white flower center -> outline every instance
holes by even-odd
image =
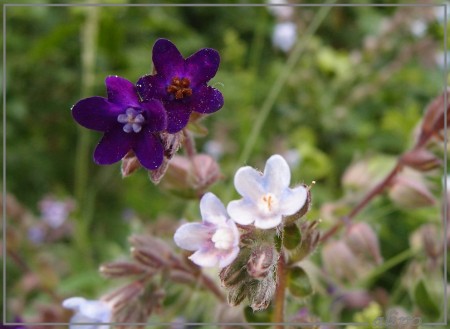
[[[278,205],[279,203],[277,198],[274,194],[270,193],[267,193],[261,197],[257,203],[258,208],[263,214],[268,215],[272,213],[278,209]]]
[[[145,119],[143,115],[139,112],[132,108],[127,108],[125,114],[121,114],[117,116],[117,121],[124,124],[123,128],[124,132],[129,133],[133,131],[133,132],[137,133],[141,131],[142,127],[142,126],[145,122]]]
[[[233,233],[231,229],[227,227],[222,227],[224,228],[219,228],[214,234],[211,239],[217,249],[227,250],[231,248],[233,244],[234,238]]]

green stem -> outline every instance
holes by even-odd
[[[75,243],[78,250],[87,256],[89,255],[88,222],[86,221],[84,207],[89,203],[87,199],[87,188],[90,157],[89,153],[90,149],[90,132],[84,128],[79,127],[76,154],[74,180],[74,194],[81,210],[82,210],[75,225]],[[81,96],[86,97],[91,94],[95,83],[95,58],[98,32],[99,18],[99,7],[89,7],[87,12],[86,19],[81,32],[81,44],[82,48],[81,59],[82,72],[81,79]]]
[[[323,21],[330,10],[332,6],[322,6],[314,17],[313,20],[300,40],[298,40],[295,47],[288,58],[286,64],[273,85],[266,98],[261,108],[261,110],[251,131],[243,150],[238,158],[236,170],[243,164],[247,162],[250,155],[255,146],[257,138],[261,136],[261,132],[264,124],[268,117],[278,97],[288,78],[293,71],[295,66],[298,62],[303,52],[308,44],[311,37],[317,30],[320,25]],[[226,198],[230,199],[232,191],[231,183],[226,194]],[[336,1],[328,1],[332,3]]]
[[[414,256],[417,252],[410,249],[407,249],[386,261],[382,264],[374,269],[369,275],[369,276],[364,279],[358,286],[362,286],[366,287],[371,284],[371,282],[377,278],[380,275],[401,263]]]

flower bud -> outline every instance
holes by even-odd
[[[317,246],[320,240],[320,233],[317,228],[319,221],[315,220],[313,221],[306,221],[300,224],[301,242],[300,246],[289,252],[290,263],[295,262],[302,260],[313,252]]]
[[[393,183],[389,190],[389,195],[391,199],[397,206],[412,209],[410,208],[415,208],[431,206],[435,205],[435,199],[426,184],[423,177],[417,172],[409,169],[406,169],[395,178]]]
[[[338,279],[350,281],[355,279],[359,271],[358,266],[358,260],[354,254],[345,242],[341,240],[337,240],[328,242],[322,249],[322,259],[325,269],[329,274]]]
[[[395,164],[396,158],[381,155],[377,155],[360,160],[354,163],[347,168],[342,177],[342,184],[344,188],[359,194],[369,191],[377,185],[393,167]]]
[[[179,131],[178,133],[172,134],[165,132],[160,133],[160,137],[164,148],[164,155],[168,160],[169,158],[169,161],[182,145],[184,139],[184,135],[183,131]]]
[[[258,246],[253,250],[247,263],[247,271],[249,275],[253,278],[257,279],[261,279],[267,276],[270,271],[272,271],[278,259],[278,254],[272,245],[262,245]]]
[[[246,270],[246,265],[250,255],[251,250],[248,248],[241,248],[239,253],[237,257],[231,264],[224,268],[220,271],[219,275],[222,285],[227,288],[230,288],[239,284],[244,281],[248,278],[248,274]]]
[[[431,152],[422,148],[414,149],[402,155],[401,159],[401,163],[419,171],[427,171],[436,168],[442,165],[442,160],[438,158]]]
[[[122,178],[128,177],[138,169],[142,166],[141,165],[134,152],[133,151],[129,151],[122,160],[121,169]]]
[[[372,228],[366,223],[362,222],[358,222],[350,225],[347,230],[345,237],[345,241],[352,251],[353,253],[358,254],[365,256],[369,256],[376,264],[380,264],[382,261],[379,244],[378,238]]]
[[[168,168],[169,163],[169,159],[166,157],[164,157],[161,165],[157,169],[148,171],[149,178],[155,185],[159,184],[159,183],[164,176]]]
[[[159,268],[168,264],[168,260],[159,254],[157,250],[142,247],[136,248],[132,247],[131,250],[132,257],[138,262],[146,267],[155,268]]]
[[[231,288],[228,293],[227,298],[227,302],[232,306],[236,306],[240,304],[245,298],[247,295],[247,280],[243,280],[237,285]]]
[[[174,156],[170,162],[163,185],[166,188],[179,195],[187,196],[196,198],[199,194],[203,194],[211,185],[221,178],[220,168],[216,162],[211,156],[204,154],[198,154],[190,158],[183,156]]]
[[[113,278],[124,277],[142,274],[145,272],[149,273],[145,268],[135,263],[124,261],[111,262],[113,263],[102,264],[99,269],[100,273],[104,276],[108,278]]]
[[[275,292],[276,288],[276,281],[273,271],[269,271],[267,276],[260,280],[252,280],[249,285],[248,297],[250,301],[250,305],[253,311],[257,311],[266,309],[269,305]]]

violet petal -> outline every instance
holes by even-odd
[[[72,116],[79,124],[89,129],[100,131],[107,131],[117,122],[117,116],[123,111],[120,107],[111,103],[103,97],[96,96],[83,99],[75,104],[72,109]]]
[[[188,258],[196,264],[203,267],[213,267],[217,266],[220,258],[219,251],[211,247],[210,249],[201,249],[197,251]]]
[[[164,99],[167,95],[167,90],[168,83],[164,77],[160,75],[147,75],[141,77],[136,84],[136,87],[139,94],[144,101],[147,101],[153,98],[158,99]]]
[[[234,261],[238,254],[240,249],[238,246],[237,246],[232,249],[221,255],[219,262],[219,267],[221,268],[225,267],[229,265]]]
[[[291,176],[290,170],[289,166],[283,157],[279,155],[272,155],[266,162],[264,171],[265,189],[273,194],[278,195],[283,191],[289,188]]]
[[[161,143],[155,135],[146,127],[145,130],[141,132],[139,138],[136,142],[136,144],[133,149],[138,159],[142,166],[150,170],[154,170],[158,168],[162,164],[163,160],[163,155],[164,151],[163,147]]]
[[[185,104],[176,102],[171,102],[165,104],[166,111],[168,116],[167,133],[175,133],[183,129],[188,123],[191,111],[187,109]]]
[[[254,222],[255,216],[256,206],[252,203],[244,199],[236,200],[229,202],[227,209],[228,213],[233,220],[237,223],[241,225],[249,225]]]
[[[206,48],[200,50],[192,55],[186,59],[186,76],[190,77],[191,86],[195,87],[198,85],[205,84],[212,78],[216,75],[219,65],[220,61],[220,57],[219,53],[215,50],[210,48]]]
[[[106,132],[94,151],[94,159],[95,163],[102,165],[112,164],[118,161],[123,158],[128,151],[132,148],[133,139],[133,135],[131,134],[124,133],[122,129],[113,129],[107,132]]]
[[[206,86],[202,86],[197,88],[193,94],[191,100],[192,110],[201,113],[212,113],[218,110],[223,106],[224,102],[223,96],[221,92],[213,87]]]
[[[153,61],[157,74],[161,75],[167,78],[171,79],[184,70],[184,59],[181,54],[173,43],[166,39],[158,39],[155,43],[153,47],[152,56]]]
[[[130,107],[139,107],[139,100],[136,93],[136,89],[133,83],[121,77],[117,76],[108,76],[105,81],[108,96],[108,100],[112,103],[119,105],[123,108]]]
[[[141,107],[147,112],[147,125],[148,129],[152,132],[157,132],[166,129],[167,125],[167,115],[165,110],[162,104],[159,100],[151,99],[149,101],[141,103]]]

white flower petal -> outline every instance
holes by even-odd
[[[232,219],[228,219],[226,223],[227,226],[231,228],[233,234],[234,240],[233,247],[235,247],[239,245],[240,238],[240,234],[238,229],[235,223]]]
[[[242,167],[236,172],[234,179],[234,184],[237,191],[240,195],[252,201],[256,201],[264,192],[263,181],[263,177],[261,173],[254,169],[248,166]]]
[[[282,215],[280,214],[274,214],[273,216],[256,218],[255,221],[255,227],[262,229],[269,229],[274,228],[279,225],[282,221]]]
[[[264,172],[264,183],[265,191],[270,192],[277,196],[281,194],[283,191],[289,187],[291,176],[290,169],[288,164],[282,156],[278,155],[273,155],[267,160]]]
[[[219,255],[216,249],[212,248],[209,249],[199,250],[190,256],[188,258],[196,264],[203,267],[216,267],[219,261]]]
[[[243,199],[237,200],[232,201],[228,204],[227,209],[228,213],[233,220],[235,222],[242,225],[248,225],[254,222],[255,218],[255,214],[257,210],[256,205],[248,201]]]
[[[300,186],[293,189],[287,189],[281,197],[280,204],[280,213],[283,215],[291,215],[295,213],[303,207],[307,199],[307,188],[304,186]]]
[[[214,194],[209,192],[205,194],[202,198],[200,202],[200,210],[203,221],[218,225],[225,223],[228,217],[225,207],[221,201]]]
[[[221,255],[219,262],[219,267],[222,268],[227,266],[231,264],[236,258],[239,252],[239,247],[235,247],[228,252]]]
[[[66,299],[62,302],[62,306],[65,308],[69,309],[78,310],[82,304],[86,303],[86,299],[81,297],[72,297],[67,299]]]
[[[79,312],[93,321],[90,322],[109,322],[111,313],[111,309],[107,303],[100,300],[94,300],[92,301],[87,301],[80,306]]]
[[[174,235],[174,240],[177,246],[183,249],[194,251],[204,247],[204,245],[208,243],[214,231],[214,227],[209,227],[203,224],[199,223],[187,223],[178,228]]]

